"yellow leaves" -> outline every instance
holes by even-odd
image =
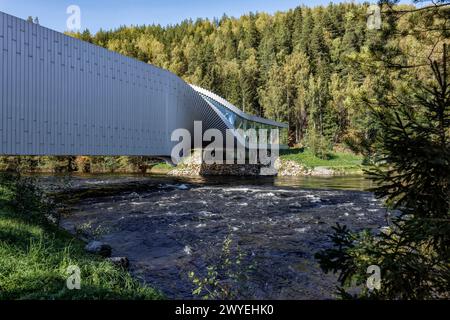
[[[300,52],[295,52],[286,58],[286,62],[284,66],[284,71],[286,75],[286,78],[298,84],[300,81],[304,81],[308,78],[310,71],[310,65],[307,57],[304,53]]]
[[[247,74],[256,73],[258,70],[258,63],[256,55],[256,50],[252,48],[246,50],[248,57],[243,64],[242,67]]]
[[[160,42],[153,36],[146,35],[144,34],[137,40],[136,44],[136,48],[146,55],[148,62],[157,66],[161,67],[165,67],[167,59],[167,57],[165,53],[165,49],[164,45]]]
[[[125,54],[126,56],[127,52],[122,49],[125,47],[124,44],[125,41],[117,39],[113,39],[108,42],[107,47],[110,50],[117,52],[121,54]]]
[[[259,33],[263,33],[267,27],[271,24],[271,20],[272,20],[271,16],[265,13],[260,13],[257,18],[255,22],[256,28],[257,29]]]
[[[355,18],[355,13],[351,10],[349,10],[345,15],[345,20],[347,23],[351,23]]]

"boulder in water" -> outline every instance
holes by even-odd
[[[105,257],[110,257],[111,255],[112,249],[110,245],[103,243],[99,241],[92,241],[86,245],[85,250],[90,253],[99,255]]]
[[[116,266],[121,268],[126,269],[129,267],[129,261],[127,257],[111,257],[107,259],[107,260]]]

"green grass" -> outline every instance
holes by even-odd
[[[161,299],[162,295],[150,287],[142,285],[126,271],[114,266],[103,258],[88,254],[84,250],[85,244],[59,228],[39,221],[25,214],[16,212],[14,205],[14,190],[0,183],[0,300],[12,299]],[[66,285],[67,276],[67,267],[71,265],[77,265],[81,270],[81,290],[69,290]]]
[[[336,152],[331,154],[328,160],[321,159],[315,156],[312,152],[307,149],[291,149],[287,150],[281,151],[281,159],[294,161],[308,168],[325,167],[334,169],[347,171],[360,170],[362,165],[363,157],[355,154],[342,152]]]
[[[160,163],[152,167],[150,172],[155,173],[166,173],[174,169],[174,167],[168,164],[164,163]]]

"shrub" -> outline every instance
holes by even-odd
[[[324,160],[328,160],[331,158],[332,148],[331,143],[322,135],[318,133],[315,129],[311,129],[308,133],[307,136],[307,140],[306,142],[307,146],[315,156],[319,158]]]

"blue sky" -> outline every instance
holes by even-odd
[[[177,23],[187,18],[195,19],[199,17],[206,18],[220,17],[225,13],[230,16],[238,16],[252,11],[267,12],[271,13],[292,8],[302,4],[310,6],[328,4],[331,0],[312,0],[308,1],[300,0],[164,0],[95,0],[6,0],[0,0],[0,11],[25,19],[29,16],[38,16],[41,25],[59,31],[65,31],[67,17],[66,10],[69,5],[78,5],[81,10],[81,25],[82,29],[88,28],[92,32],[97,32],[100,28],[107,29],[115,28],[124,25],[159,24],[164,25]]]

